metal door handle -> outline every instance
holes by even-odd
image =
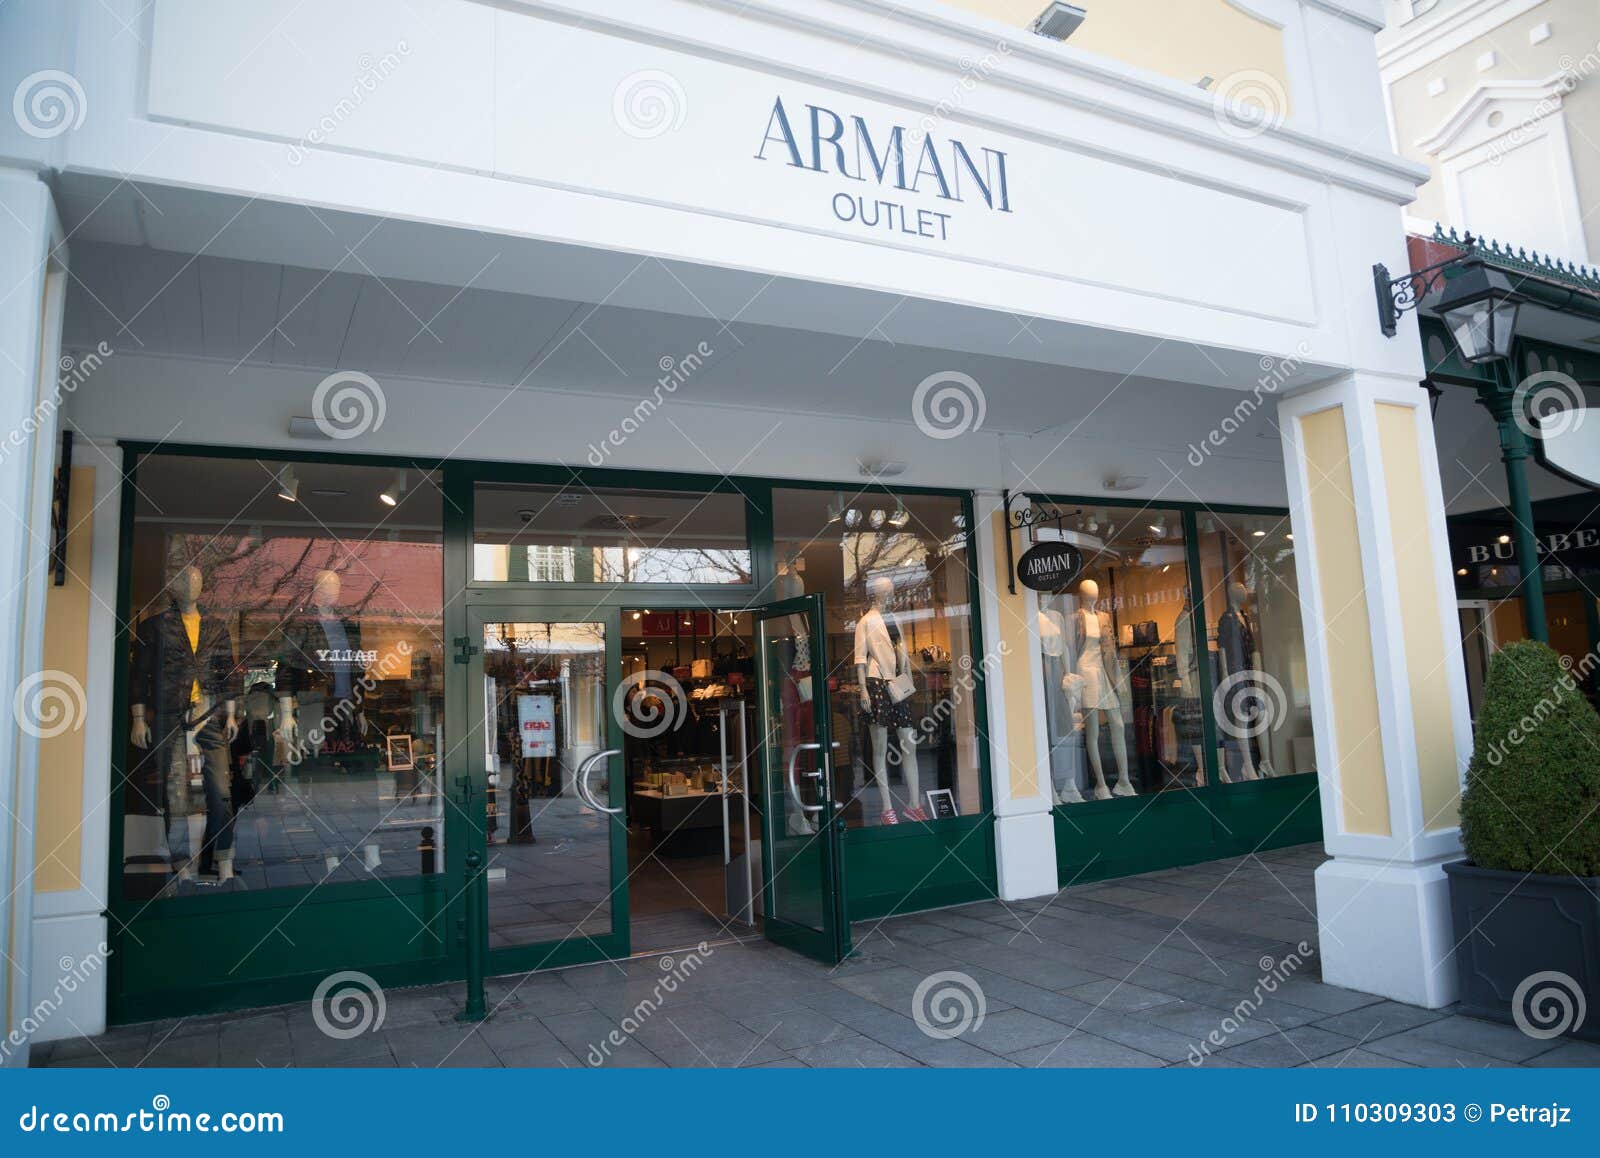
[[[826,804],[810,805],[805,804],[800,796],[797,780],[796,763],[801,752],[809,750],[821,752],[823,746],[815,741],[796,746],[792,751],[788,764],[788,784],[790,793],[797,807],[806,812],[813,813],[824,811]],[[808,778],[821,780],[823,776],[821,769],[805,773]],[[839,748],[839,742],[833,742],[829,748]]]
[[[605,764],[611,757],[622,755],[621,749],[608,749],[586,759],[579,767],[574,779],[574,788],[582,803],[594,810],[612,815],[619,815],[625,811],[623,807],[607,807],[601,804],[589,789],[589,778],[596,765]]]

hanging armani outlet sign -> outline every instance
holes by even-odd
[[[835,175],[846,181],[871,186],[866,192],[846,186],[831,194],[831,213],[841,222],[866,229],[948,242],[959,207],[976,207],[986,212],[1012,213],[1006,153],[904,125],[870,126],[859,114],[846,118],[827,108],[805,103],[793,117],[780,97],[775,99],[755,160],[778,161],[790,167]]]
[[[1038,543],[1022,555],[1016,564],[1017,578],[1025,586],[1033,590],[1046,593],[1057,593],[1069,587],[1080,574],[1084,564],[1082,552],[1075,545],[1059,541]]]

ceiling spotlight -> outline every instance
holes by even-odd
[[[1503,534],[1498,537],[1497,542],[1502,545],[1508,545],[1511,541],[1511,536],[1508,534]]]
[[[407,490],[407,478],[405,470],[401,470],[396,473],[390,486],[379,495],[379,500],[389,507],[396,507]]]
[[[638,610],[632,613],[632,619],[636,621],[641,618],[641,614]]]
[[[1148,525],[1150,531],[1158,537],[1165,537],[1166,533],[1166,529],[1163,522],[1155,522]]]
[[[909,515],[903,506],[897,506],[895,510],[889,517],[888,520],[890,526],[899,529],[905,527],[909,521]]]
[[[1468,568],[1459,568],[1456,573],[1459,576],[1463,577],[1468,575]]]
[[[874,509],[870,512],[869,519],[869,524],[873,530],[881,529],[884,524],[886,517],[886,513],[881,509]]]
[[[852,529],[858,526],[861,520],[860,511],[852,507],[844,512],[843,521],[846,527]]]
[[[300,482],[294,471],[292,464],[285,464],[278,473],[277,480],[277,497],[287,502],[297,502]]]
[[[1087,12],[1082,8],[1055,0],[1031,23],[1030,32],[1059,41],[1065,41],[1084,21]]]
[[[1261,530],[1256,530],[1252,532],[1252,536],[1257,538],[1261,537],[1265,537],[1267,531]]]

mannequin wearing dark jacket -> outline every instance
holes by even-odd
[[[303,740],[309,756],[322,744],[333,739],[354,739],[363,709],[361,682],[366,672],[367,658],[361,649],[360,622],[338,614],[340,583],[337,573],[326,569],[317,576],[312,602],[296,610],[285,622],[277,666],[276,687],[279,703],[280,735],[291,752],[299,749]]]
[[[204,812],[205,831],[198,859],[200,872],[216,870],[220,879],[231,879],[234,841],[229,746],[237,730],[235,711],[243,687],[227,622],[198,604],[202,580],[196,567],[180,570],[167,587],[171,602],[164,610],[143,620],[136,630],[133,662],[131,743],[146,754],[137,759],[133,772],[136,789],[150,810],[166,812],[169,850],[178,862],[180,877],[192,876],[195,865],[190,846],[189,815]]]

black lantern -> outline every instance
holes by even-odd
[[[1434,307],[1451,333],[1465,361],[1480,364],[1509,358],[1519,309],[1523,300],[1504,273],[1472,260],[1458,270],[1446,272],[1443,290]]]

